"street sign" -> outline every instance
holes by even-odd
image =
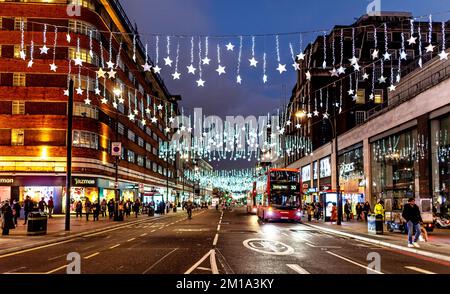
[[[111,145],[111,155],[114,156],[121,156],[122,150],[121,142],[112,142]]]

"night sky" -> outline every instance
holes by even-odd
[[[362,0],[318,1],[285,0],[139,0],[120,0],[130,20],[136,22],[143,43],[149,42],[149,56],[155,61],[155,34],[161,34],[160,43],[159,64],[162,69],[162,77],[171,94],[181,94],[185,112],[190,112],[195,107],[203,107],[203,114],[224,116],[229,115],[263,115],[269,112],[276,113],[276,109],[288,101],[295,83],[295,73],[288,43],[292,43],[294,54],[300,53],[300,34],[285,35],[281,33],[316,31],[330,30],[336,24],[349,25],[366,12],[366,7],[371,1]],[[450,10],[450,0],[399,0],[393,1],[381,0],[382,11],[399,11],[412,12],[414,16],[421,16]],[[203,79],[206,83],[204,88],[197,88],[198,70],[196,75],[188,74],[186,66],[190,64],[190,38],[190,36],[209,35],[209,51],[210,65],[203,65]],[[259,62],[256,69],[248,65],[251,54],[252,41],[250,36],[259,34],[279,34],[280,54],[281,63],[286,64],[287,71],[281,75],[275,70],[278,64],[277,60],[275,36],[256,36],[255,41],[255,57]],[[187,35],[183,38],[171,38],[170,56],[174,63],[171,68],[164,66],[164,59],[167,55],[165,35]],[[239,43],[238,35],[250,35],[244,37],[240,74],[243,80],[241,86],[236,83]],[[248,161],[222,163],[214,164],[214,168],[247,167],[251,165]],[[226,67],[226,74],[219,77],[216,71],[217,65],[217,44],[221,44],[221,64]],[[181,80],[174,80],[171,75],[174,71],[177,47],[178,42],[180,45],[178,70],[181,74]],[[263,84],[263,52],[267,53],[267,68],[268,82]],[[316,38],[318,33],[303,34],[303,47]],[[195,36],[194,66],[198,68],[198,38]],[[449,13],[437,15],[433,20],[448,20]],[[230,42],[235,46],[233,51],[227,51],[225,45]],[[237,37],[211,37],[214,36],[232,35]],[[206,51],[203,43],[202,56]]]

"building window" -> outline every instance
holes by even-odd
[[[129,150],[128,150],[127,154],[127,158],[128,162],[133,163],[135,163],[135,153],[133,151]]]
[[[158,165],[155,163],[153,163],[153,172],[155,172],[155,174],[158,170]]]
[[[357,92],[356,104],[364,104],[365,102],[365,89],[358,89]]]
[[[163,170],[162,166],[158,165],[158,172],[159,174],[163,174]]]
[[[20,59],[20,53],[21,49],[20,45],[14,45],[14,58],[19,59]]]
[[[152,168],[152,162],[148,159],[147,158],[146,163],[145,165],[147,169],[151,170]]]
[[[2,21],[2,17],[0,17],[0,30],[4,29],[3,28]]]
[[[70,4],[78,5],[89,9],[93,11],[95,11],[95,5],[92,0],[69,0]]]
[[[144,157],[142,155],[138,155],[137,158],[137,162],[138,166],[144,166]]]
[[[20,115],[21,114],[25,114],[25,102],[23,101],[12,101],[12,114]]]
[[[364,123],[366,119],[366,112],[364,111],[356,111],[355,113],[355,117],[356,125],[358,125]]]
[[[135,137],[136,137],[134,132],[130,130],[128,130],[128,139],[134,142],[135,141]]]
[[[138,138],[137,142],[140,147],[144,147],[145,142],[144,142],[143,138],[139,137]]]
[[[92,32],[93,39],[100,40],[100,34],[96,29],[94,26],[85,22],[76,20],[69,20],[69,25],[70,31],[76,33],[86,35],[90,35],[91,30]]]
[[[22,129],[12,129],[11,132],[11,145],[14,146],[23,146],[24,144],[24,130]]]
[[[407,59],[415,59],[415,50],[413,49],[407,49],[406,51],[407,55]]]
[[[75,103],[74,114],[76,116],[86,117],[96,119],[98,119],[98,110],[96,107],[87,105],[82,103]]]
[[[148,152],[152,152],[152,145],[151,144],[147,142],[145,146],[145,148]]]
[[[21,25],[23,21],[24,29],[25,30],[27,30],[27,19],[25,18],[19,17],[15,17],[14,20],[14,30],[18,30],[20,31],[21,29]]]
[[[157,148],[153,147],[153,153],[156,157],[158,155],[158,151]]]
[[[120,135],[124,135],[125,131],[125,128],[123,124],[119,122],[118,125],[118,132]]]
[[[375,89],[374,92],[374,102],[377,104],[383,103],[383,90],[381,89]]]
[[[13,76],[13,86],[26,86],[26,74],[24,73],[14,73]]]
[[[394,49],[388,49],[388,53],[391,54],[391,59],[393,60],[397,59],[397,54],[398,50]]]
[[[73,146],[76,147],[87,148],[94,149],[98,150],[99,142],[99,138],[98,134],[90,132],[77,130],[73,130]]]
[[[73,60],[74,59],[79,58],[85,63],[89,63],[98,66],[99,64],[99,59],[97,54],[93,53],[93,57],[90,55],[88,50],[84,49],[80,49],[78,53],[77,50],[77,48],[73,47],[69,47],[69,58]]]

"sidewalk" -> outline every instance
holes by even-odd
[[[450,261],[450,230],[446,229],[436,229],[432,232],[428,232],[428,242],[419,242],[420,248],[407,248],[407,236],[408,235],[396,232],[389,232],[385,229],[382,235],[369,234],[368,231],[366,222],[359,222],[355,221],[347,222],[342,222],[341,226],[336,225],[335,223],[331,224],[330,222],[318,222],[312,221],[310,222],[303,220],[303,223],[318,229],[369,242],[389,247],[400,250],[407,251],[443,260]]]
[[[150,219],[156,219],[165,216],[171,216],[184,213],[187,211],[178,208],[176,214],[172,211],[165,215],[156,214],[152,217],[140,214],[136,219],[133,213],[128,217],[124,216],[124,221],[116,221],[110,220],[108,216],[104,218],[100,216],[98,221],[94,222],[91,214],[88,222],[84,214],[82,218],[77,218],[72,214],[70,224],[70,231],[65,231],[65,215],[53,215],[53,218],[48,219],[47,231],[47,235],[27,235],[27,225],[24,225],[24,220],[19,218],[17,227],[10,231],[10,236],[0,236],[0,255],[13,252],[62,241],[108,229],[130,225],[130,224],[143,222]]]

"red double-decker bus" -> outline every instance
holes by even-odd
[[[258,214],[259,219],[266,221],[275,220],[282,220],[301,221],[301,181],[299,169],[277,168],[270,168],[264,175],[262,180],[264,181],[264,191],[261,203],[258,207],[257,216]]]

